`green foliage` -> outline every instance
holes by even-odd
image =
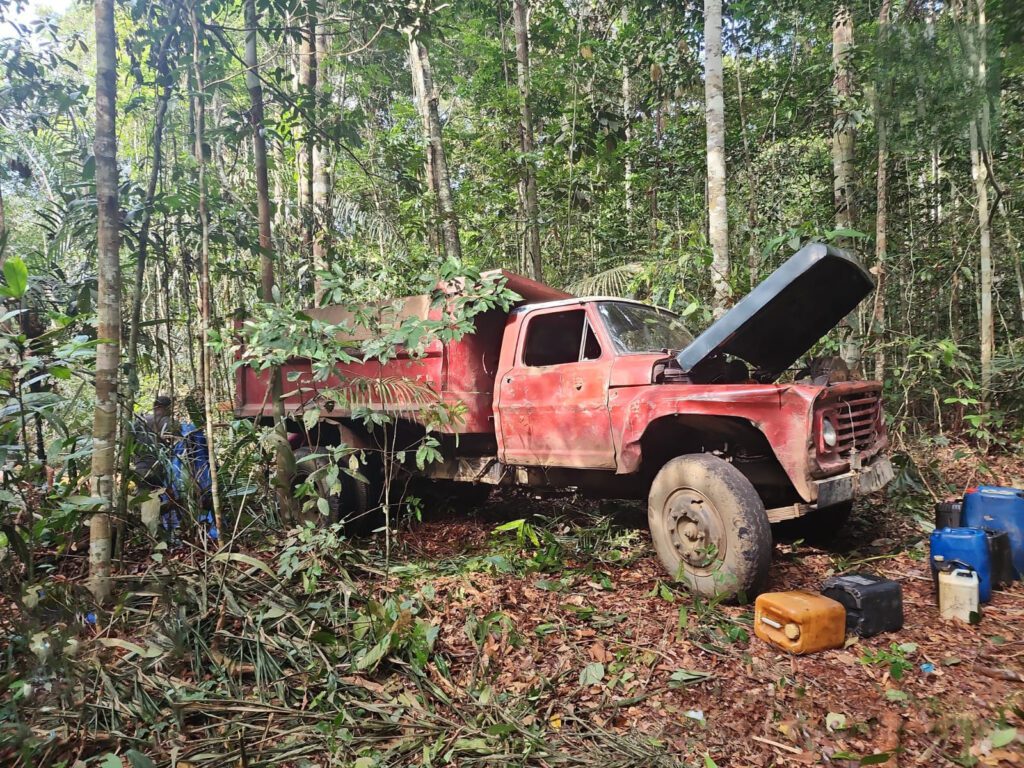
[[[917,652],[917,645],[913,643],[892,643],[889,649],[880,649],[876,651],[866,650],[862,656],[861,660],[863,664],[884,665],[888,666],[890,677],[896,681],[900,681],[905,673],[914,667],[914,662],[908,658]]]

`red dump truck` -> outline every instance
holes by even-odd
[[[287,411],[295,445],[380,449],[381,441],[344,407],[328,401],[326,394],[344,386],[344,377],[403,377],[435,393],[441,402],[463,404],[460,422],[430,426],[443,458],[411,472],[472,491],[515,485],[544,490],[573,489],[598,498],[647,499],[650,530],[657,553],[669,574],[702,595],[754,595],[766,585],[772,550],[771,523],[801,518],[820,528],[840,528],[855,498],[881,489],[893,478],[878,381],[838,381],[798,368],[798,361],[874,289],[870,276],[851,255],[820,243],[804,247],[695,339],[674,313],[638,302],[612,297],[576,297],[509,272],[506,285],[521,297],[510,311],[491,310],[476,317],[474,332],[448,344],[436,340],[417,356],[402,354],[387,363],[355,362],[337,366],[338,375],[315,381],[308,360],[292,359],[284,367]],[[237,370],[237,416],[270,420],[267,375],[243,366]],[[345,476],[347,487],[327,500],[331,517],[364,513],[370,497],[358,481]],[[406,445],[426,431],[416,402],[392,408],[401,437],[388,437],[388,446]],[[420,295],[397,304],[402,316],[439,317],[442,310]],[[310,313],[336,323],[346,310],[325,306]],[[304,429],[303,411],[316,407],[319,415],[312,429]]]

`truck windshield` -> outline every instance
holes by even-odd
[[[693,339],[678,316],[666,310],[643,305],[621,302],[599,302],[598,308],[617,350],[621,354],[659,352],[664,350],[677,351],[686,348]]]

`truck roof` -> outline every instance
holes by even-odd
[[[613,302],[626,303],[649,307],[673,314],[668,310],[637,300],[610,296],[590,296],[586,297],[575,297],[563,299],[523,304],[512,310],[512,314],[539,309],[582,304],[596,302]]]

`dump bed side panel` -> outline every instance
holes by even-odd
[[[493,389],[505,312],[492,311],[477,317],[476,332],[446,345],[438,341],[429,345],[422,356],[412,357],[400,349],[398,356],[383,364],[376,361],[339,363],[332,375],[320,380],[315,379],[308,359],[294,358],[281,368],[286,412],[291,418],[298,418],[308,409],[319,408],[323,414],[335,418],[350,415],[350,409],[335,402],[337,390],[342,389],[357,403],[385,409],[422,424],[427,420],[424,413],[440,400],[455,407],[461,420],[449,425],[433,425],[436,431],[454,433],[492,433],[494,429],[492,407]],[[259,373],[244,365],[236,374],[236,416],[244,418],[270,417],[272,411],[269,396],[270,372]]]

